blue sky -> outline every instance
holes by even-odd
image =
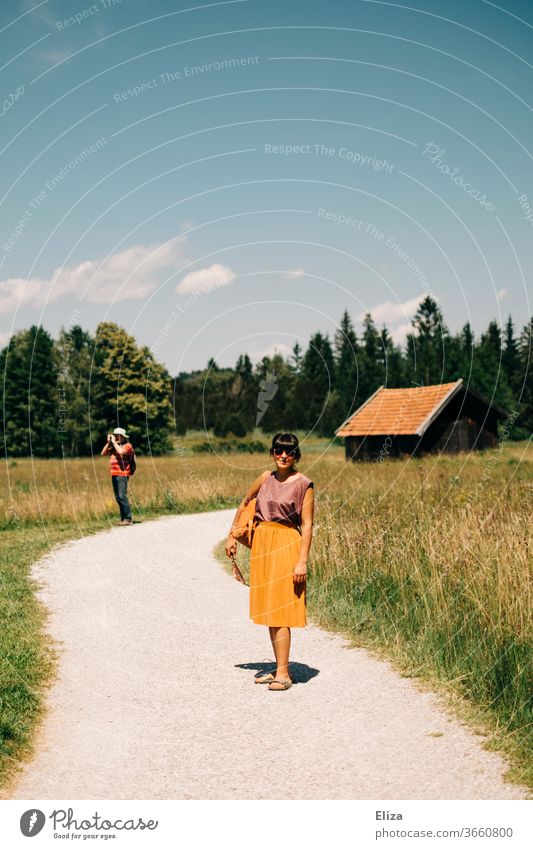
[[[114,320],[150,347],[172,372],[204,367],[209,357],[230,366],[246,350],[255,361],[276,348],[285,354],[317,330],[332,334],[346,308],[357,328],[367,310],[402,343],[418,303],[429,293],[438,300],[449,328],[455,332],[469,319],[478,335],[493,318],[503,324],[510,313],[519,331],[529,318],[532,263],[533,194],[531,141],[533,8],[526,2],[426,2],[413,6],[370,0],[347,2],[256,0],[202,4],[132,0],[98,0],[94,3],[49,1],[4,4],[0,21],[2,92],[0,152],[2,163],[2,236],[0,244],[0,340],[4,345],[12,331],[40,322],[53,333],[76,322],[93,331],[100,320]]]

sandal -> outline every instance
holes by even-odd
[[[262,684],[269,683],[275,680],[274,675],[271,673],[267,673],[260,676],[256,677],[255,678],[254,680],[256,684],[257,683]]]
[[[268,689],[273,691],[278,690],[280,691],[289,689],[292,685],[292,681],[285,679],[278,679],[274,678],[272,682],[269,685]],[[275,685],[282,685],[280,686],[273,686]]]

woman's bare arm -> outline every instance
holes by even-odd
[[[256,479],[248,490],[243,499],[239,505],[232,523],[232,527],[229,532],[225,548],[226,555],[229,557],[235,555],[237,548],[237,541],[232,534],[232,529],[238,526],[238,521],[244,508],[254,496],[256,496],[262,483],[270,473],[269,471],[265,471]],[[234,564],[234,576],[238,569]]]
[[[238,526],[238,520],[245,506],[250,502],[252,498],[256,496],[262,483],[271,472],[265,471],[253,482],[239,505],[232,523],[232,527],[229,533],[225,547],[225,552],[228,557],[234,557],[237,549],[237,541],[232,534],[232,530]],[[233,562],[233,575],[240,583],[245,583],[243,576],[234,560]]]
[[[295,576],[306,576],[307,561],[312,540],[314,513],[314,494],[313,487],[309,486],[306,491],[303,502],[301,514],[301,530],[302,536],[299,561],[295,566],[294,571]],[[298,579],[303,581],[303,578]]]
[[[232,529],[238,526],[238,520],[244,508],[258,493],[261,485],[265,479],[270,473],[269,471],[265,471],[253,482],[239,505],[232,523]],[[231,538],[231,529],[229,535]]]

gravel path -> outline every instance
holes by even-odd
[[[528,791],[503,782],[504,762],[497,754],[483,751],[479,739],[444,712],[434,694],[420,692],[412,680],[398,676],[389,665],[314,626],[293,630],[293,686],[288,692],[273,692],[253,682],[254,673],[272,653],[266,628],[254,625],[248,618],[248,589],[234,581],[212,557],[213,546],[226,535],[234,510],[181,516],[112,530],[64,545],[33,567],[43,587],[40,596],[51,611],[49,626],[53,637],[62,644],[59,674],[48,694],[48,713],[37,740],[37,755],[23,770],[11,796],[20,799],[525,799]]]

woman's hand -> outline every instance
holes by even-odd
[[[232,558],[236,554],[237,550],[237,542],[234,537],[230,534],[228,537],[225,548],[225,552],[228,557]]]
[[[305,562],[298,562],[295,566],[293,572],[293,581],[295,584],[302,583],[306,580],[307,567]]]

